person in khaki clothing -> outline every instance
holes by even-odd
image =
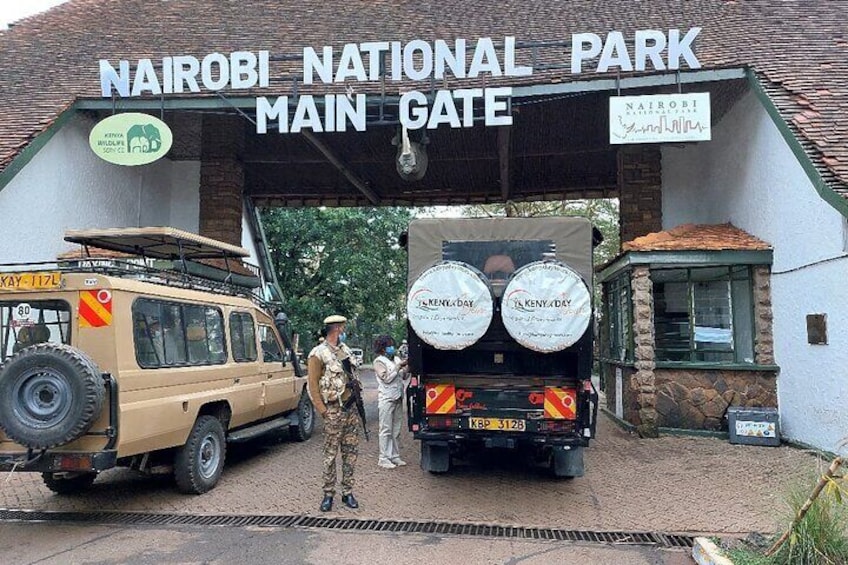
[[[349,401],[351,396],[348,384],[350,377],[344,370],[343,361],[351,356],[350,349],[344,344],[346,317],[333,314],[325,319],[325,340],[313,349],[308,356],[308,393],[317,412],[324,418],[323,475],[323,499],[319,509],[325,512],[332,509],[337,477],[336,461],[339,450],[342,458],[342,503],[351,508],[358,508],[358,503],[352,492],[354,485],[354,471],[358,453],[359,434],[358,417],[353,403]]]

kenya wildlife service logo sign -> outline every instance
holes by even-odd
[[[121,113],[109,117],[96,124],[89,135],[89,144],[96,155],[106,161],[117,165],[132,166],[149,164],[164,156],[171,148],[173,137],[170,128],[162,121],[150,115],[141,113]]]

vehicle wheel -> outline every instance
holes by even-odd
[[[290,427],[291,434],[294,439],[301,442],[308,440],[312,436],[315,425],[315,412],[314,407],[306,391],[304,391],[301,396],[297,409],[298,424]]]
[[[0,427],[10,439],[32,449],[47,449],[69,443],[83,435],[100,416],[106,392],[100,371],[92,360],[82,351],[67,345],[45,343],[23,349],[0,367]]]
[[[97,475],[95,472],[86,472],[73,475],[68,473],[51,473],[47,472],[41,474],[45,485],[53,492],[62,495],[67,495],[80,493],[86,491],[91,487]]]
[[[202,494],[212,489],[217,483],[222,473],[226,454],[226,446],[223,426],[217,418],[207,415],[198,417],[185,444],[176,453],[174,464],[174,475],[179,490],[184,493],[191,494]]]

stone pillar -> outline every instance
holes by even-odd
[[[639,416],[637,431],[641,437],[658,438],[658,430],[656,404],[656,393],[654,373],[655,365],[655,343],[653,319],[652,283],[648,267],[635,267],[631,274],[633,306],[633,325],[635,352],[635,372],[629,380],[630,396],[635,398]]]
[[[205,114],[202,121],[201,144],[201,158],[199,206],[199,230],[201,235],[236,245],[241,246],[243,205],[244,169],[241,160],[245,139],[245,123],[243,117],[211,114]]]
[[[753,290],[755,323],[754,350],[756,363],[762,365],[775,365],[773,335],[773,317],[770,284],[770,268],[766,266],[755,266],[753,270]]]
[[[621,147],[618,152],[618,189],[620,200],[620,241],[624,243],[637,237],[662,230],[662,181],[661,152],[659,146],[648,144]]]

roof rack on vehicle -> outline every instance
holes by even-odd
[[[82,268],[114,276],[130,276],[161,284],[175,285],[245,296],[265,301],[255,290],[262,286],[259,268],[242,260],[250,255],[247,249],[170,227],[142,227],[80,230],[67,230],[64,240],[80,244],[85,252],[78,259],[66,254],[62,258],[69,261],[64,265],[64,269]],[[114,252],[121,255],[104,256],[103,250]]]

